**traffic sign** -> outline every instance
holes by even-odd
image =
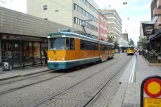
[[[140,107],[161,107],[161,77],[157,76],[153,76],[149,77],[143,80],[142,84],[141,85],[141,103]]]

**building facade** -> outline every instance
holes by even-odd
[[[114,40],[114,41],[119,37],[122,35],[122,21],[120,17],[115,9],[111,9],[107,10],[106,9],[104,10],[100,10],[103,15],[108,19],[108,24],[107,22],[108,26],[108,36],[115,39]]]
[[[0,19],[0,64],[3,60],[7,60],[6,59],[10,61],[13,68],[15,67],[28,66],[30,65],[33,66],[37,64],[44,64],[45,60],[45,50],[48,48],[47,43],[47,35],[52,32],[56,32],[58,30],[56,29],[68,28],[66,27],[71,28],[51,21],[46,20],[36,17],[19,12],[8,9],[1,7],[0,8],[0,14],[1,12]]]
[[[151,23],[152,23],[154,24],[155,34],[147,37],[148,41],[147,39],[147,45],[149,50],[153,49],[154,50],[156,51],[154,52],[161,53],[161,0],[152,0],[151,5]]]
[[[95,0],[27,0],[27,12],[28,14],[42,18],[68,26],[77,29],[78,31],[82,31],[83,30],[81,26],[83,21],[85,21],[85,24],[86,32],[93,35],[98,36],[98,5],[93,1]],[[86,21],[84,20],[89,20],[89,19],[93,21]]]
[[[102,15],[100,11],[98,15],[99,23],[99,39],[102,40],[107,41],[108,40],[107,37],[108,32],[107,27],[108,27],[107,23],[108,19],[103,15]]]
[[[128,37],[128,33],[123,33],[122,36],[126,41],[129,41]]]

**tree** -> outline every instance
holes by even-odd
[[[134,45],[134,41],[130,38],[129,45]]]
[[[108,42],[113,43],[113,38],[112,38],[108,36],[108,38],[107,36]]]
[[[146,37],[142,38],[141,37],[141,42],[143,50],[144,49],[146,49],[146,39],[147,41]]]

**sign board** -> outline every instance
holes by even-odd
[[[161,77],[157,76],[151,76],[153,77],[149,77],[145,79],[144,79],[141,85],[141,99],[139,100],[141,101],[140,105],[141,103],[140,107],[161,107]]]
[[[142,24],[144,36],[148,36],[153,35],[155,34],[154,25],[155,24],[151,24],[143,23]]]

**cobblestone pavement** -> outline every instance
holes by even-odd
[[[0,95],[4,94],[8,92],[13,91],[17,89],[23,88],[28,86],[33,85],[37,83],[42,82],[55,78],[64,74],[65,73],[57,73],[47,72],[49,73],[35,76],[32,77],[32,75],[30,78],[22,79],[21,81],[21,79],[18,81],[13,81],[13,83],[10,79],[10,83],[8,80],[8,83],[0,84]]]
[[[48,101],[41,105],[39,105],[37,106],[44,107],[79,107],[85,106],[88,102],[89,101],[93,98],[107,81],[111,81],[110,80],[121,68],[127,61],[128,58],[125,58],[125,59],[118,62],[113,66],[109,66],[111,67],[105,69],[96,75],[95,75],[79,84],[68,90],[57,96],[53,98],[53,100]],[[93,104],[88,105],[90,106],[97,107],[106,107],[108,104],[108,102],[105,102],[112,98],[112,94],[115,94],[112,92],[116,91],[117,88],[116,87],[120,84],[116,85],[118,82],[116,84],[110,83],[108,84],[109,86],[105,88],[108,88],[113,85],[114,86],[112,90],[110,87],[110,90],[105,90],[107,91],[106,95],[108,95],[103,97],[107,99],[104,101],[105,99],[101,98],[100,100]],[[116,77],[115,80],[116,82]],[[114,82],[113,80],[112,82]]]
[[[126,62],[130,57],[123,54],[119,54],[121,55],[116,55],[114,59],[103,63],[88,67],[84,69],[78,70],[75,72],[71,72],[61,76],[48,81],[47,81],[37,84],[8,93],[0,96],[0,107],[32,107],[48,99],[48,100],[55,100],[51,103],[50,101],[47,104],[51,105],[55,103],[53,106],[57,106],[55,105],[57,104],[62,107],[62,106],[66,107],[67,105],[71,107],[75,105],[83,106],[90,99],[94,96],[97,92],[99,88],[104,82],[109,80],[111,77],[113,75],[118,71],[122,64]],[[53,99],[49,99],[50,97],[51,98],[56,95],[58,95]],[[117,67],[113,65],[117,64]],[[70,87],[74,87],[70,89],[69,90]],[[101,73],[99,72],[102,71]]]
[[[141,83],[145,78],[149,76],[156,75],[161,76],[161,71],[160,67],[148,66],[148,65],[144,58],[140,55],[138,55],[137,58],[136,64],[135,77],[135,81],[133,83],[129,83],[127,87],[126,93],[125,94],[125,98],[124,98],[122,107],[139,107],[140,105],[140,91]]]

